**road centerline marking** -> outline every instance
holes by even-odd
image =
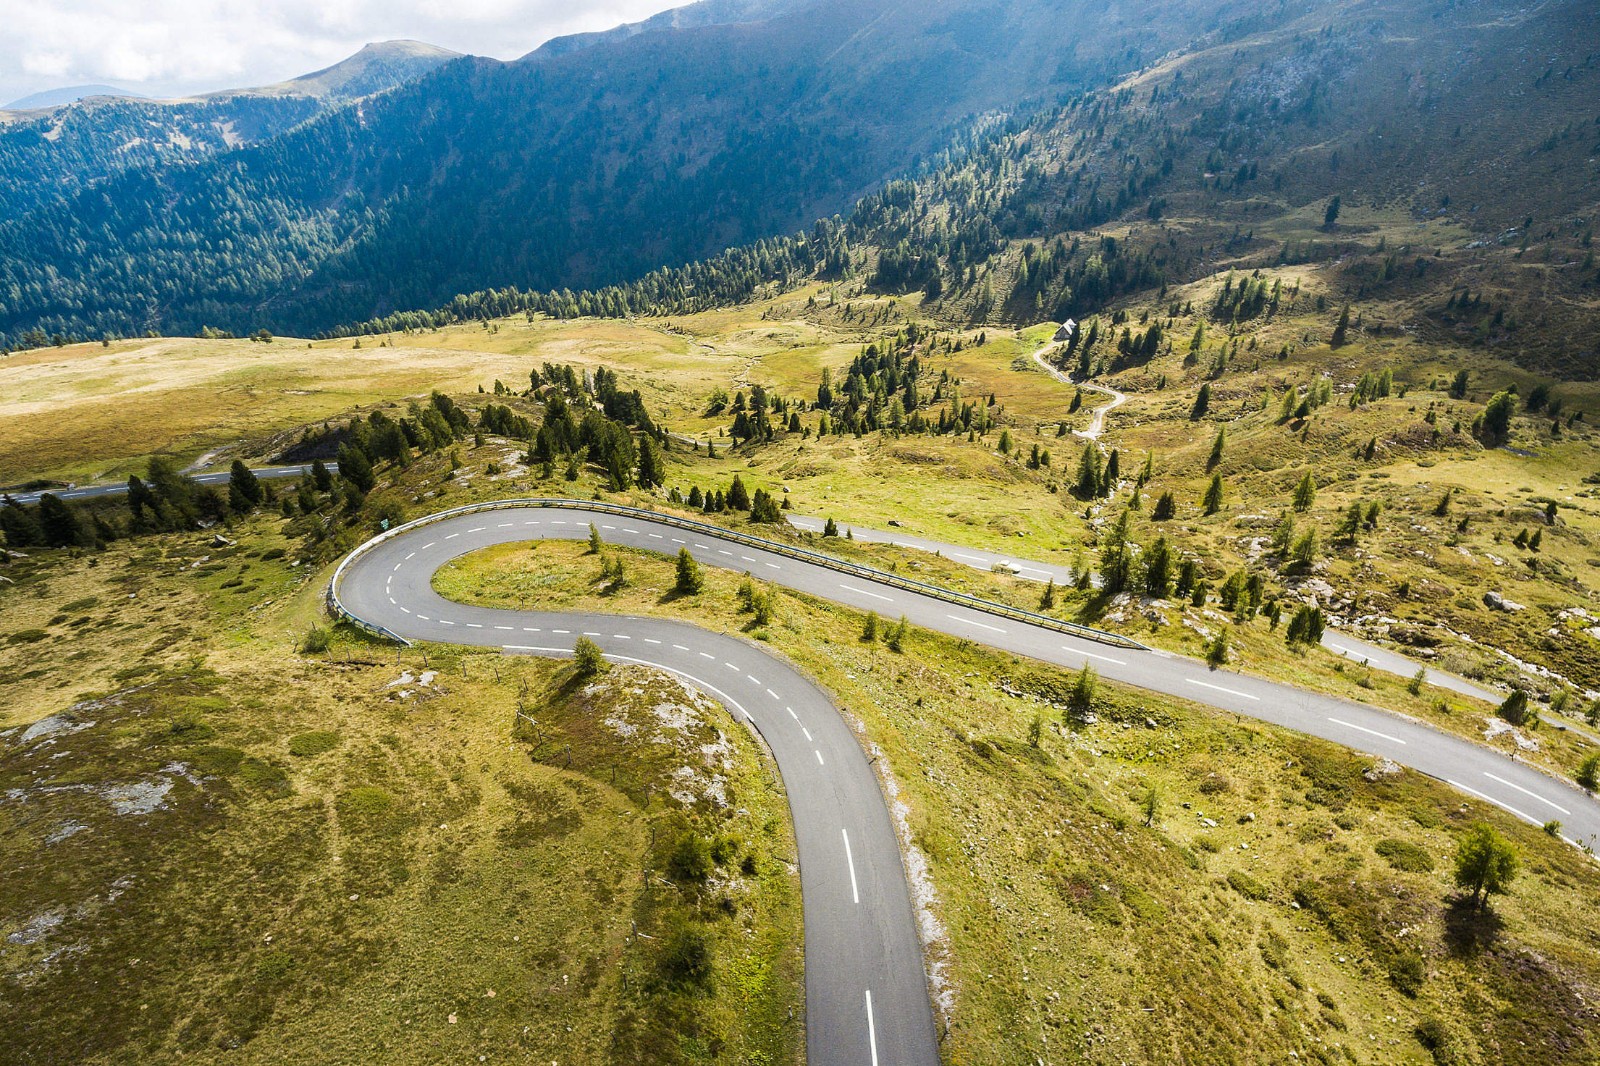
[[[947,618],[965,624],[1004,634],[1007,631],[1002,628],[951,614],[947,614]]]
[[[853,901],[859,905],[860,901],[857,879],[847,830],[841,826],[848,869],[849,869]]]
[[[1125,661],[1121,660],[1069,646],[1062,646],[1062,650],[1081,655],[1091,658],[1123,666],[1128,665]]]
[[[1543,824],[1539,819],[1496,798],[1452,779],[1446,779],[1446,783],[1461,790],[1493,804],[1535,825]]]
[[[1191,678],[1185,678],[1186,682],[1217,691],[1256,701],[1259,701],[1259,697],[1246,693],[1231,689],[1226,688],[1195,679]]]
[[[1400,738],[1330,716],[1327,720],[1335,724],[1366,733],[1403,745],[1408,742]]]
[[[1566,815],[1572,815],[1570,810],[1527,789],[1488,771],[1485,771],[1485,776],[1499,783],[1523,793],[1545,804]]]
[[[871,1066],[879,1066],[878,1052],[876,1042],[875,1027],[870,989],[865,992],[866,1011],[868,1030]]]

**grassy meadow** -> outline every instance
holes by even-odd
[[[615,369],[661,424],[718,450],[669,448],[664,491],[609,492],[596,470],[529,469],[525,443],[491,436],[389,468],[360,507],[280,519],[267,510],[214,531],[118,538],[103,549],[7,553],[0,572],[0,862],[0,961],[0,1059],[20,1061],[431,1062],[507,1054],[564,1062],[797,1062],[804,1035],[800,914],[787,815],[764,754],[726,715],[661,677],[630,668],[581,684],[565,665],[434,646],[399,652],[336,629],[326,650],[303,651],[333,559],[390,519],[511,495],[579,495],[674,510],[665,491],[728,486],[735,474],[807,513],[1091,569],[1121,513],[1142,553],[1163,535],[1213,591],[1205,601],[1060,588],[1053,612],[1195,656],[1226,630],[1231,666],[1410,714],[1570,775],[1595,747],[1578,728],[1600,670],[1600,388],[1549,382],[1419,322],[1438,293],[1361,299],[1335,347],[1342,281],[1334,264],[1264,268],[1293,292],[1275,315],[1220,323],[1205,315],[1227,277],[1218,275],[1106,309],[1096,380],[1128,394],[1096,447],[1119,452],[1120,480],[1106,499],[1071,494],[1095,397],[1053,379],[1031,360],[1053,329],[941,325],[922,371],[994,406],[986,435],[817,434],[819,412],[801,411],[802,431],[734,449],[708,399],[753,388],[809,402],[822,376],[926,313],[919,301],[818,284],[740,308],[640,321],[513,319],[351,341],[137,340],[18,353],[0,360],[0,483],[127,477],[153,456],[270,459],[311,429],[442,390],[470,411],[544,362]],[[907,809],[908,841],[927,863],[947,1062],[1505,1062],[1592,1061],[1597,869],[1590,856],[1472,799],[1323,742],[1102,684],[1091,721],[1065,710],[1071,676],[952,639],[914,632],[902,654],[863,639],[860,614],[779,591],[768,625],[740,608],[740,576],[708,569],[707,592],[670,613],[765,642],[835,693]],[[582,544],[508,545],[461,559],[437,577],[446,595],[489,604],[664,613],[671,561],[619,550],[629,583],[610,588]],[[1220,607],[1215,590],[1237,572],[1257,572],[1285,605],[1313,600],[1343,627],[1489,685],[1525,687],[1548,722],[1486,739],[1494,709],[1284,642],[1283,626]],[[1524,860],[1512,893],[1479,916],[1453,902],[1450,859],[1465,829],[1482,819],[1508,835]],[[1033,609],[1041,587],[909,550],[814,538],[812,546]],[[666,802],[655,782],[709,745],[735,802]],[[1459,242],[1460,233],[1351,205],[1348,232],[1392,245]],[[1492,394],[1550,387],[1542,411],[1520,403],[1505,447],[1485,447],[1469,430]],[[717,873],[701,884],[656,876],[686,833],[720,843]],[[608,720],[650,725],[662,702],[692,709],[695,727],[657,747],[628,741]],[[1297,571],[1270,544],[1286,511],[1319,550]],[[1150,359],[1114,358],[1114,336],[1159,322],[1168,340]],[[1311,216],[1276,220],[1271,239],[1314,238]],[[1357,382],[1388,367],[1390,394],[1352,398]],[[713,961],[708,979],[673,964],[701,947]],[[1282,418],[1288,393],[1328,401]],[[1214,475],[1225,489],[1214,514],[1200,505]],[[1291,498],[1309,473],[1316,497],[1299,511]],[[536,420],[533,398],[493,397]],[[1340,533],[1353,504],[1375,519]]]

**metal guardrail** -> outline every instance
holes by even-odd
[[[328,585],[327,604],[331,613],[373,635],[409,645],[409,641],[381,626],[361,618],[344,607],[338,591],[348,567],[375,546],[411,530],[458,516],[487,511],[531,508],[569,509],[648,521],[762,550],[999,617],[1127,649],[1149,651],[1149,647],[1129,637],[961,593],[801,547],[723,527],[655,511],[602,501],[535,497],[482,502],[438,512],[388,530],[357,547],[340,563]]]

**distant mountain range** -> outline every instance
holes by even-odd
[[[634,25],[553,41],[511,64],[469,57],[443,63],[353,109],[294,95],[245,97],[255,107],[300,100],[309,112],[289,129],[256,127],[231,150],[148,162],[104,177],[67,197],[45,196],[0,225],[0,343],[28,331],[84,335],[198,331],[203,326],[306,335],[483,290],[600,288],[809,225],[861,202],[849,231],[882,253],[878,284],[968,290],[967,308],[986,313],[1079,309],[1097,287],[1030,289],[1029,307],[973,278],[1009,241],[1039,239],[1123,216],[1149,221],[1181,205],[1248,225],[1338,193],[1418,211],[1451,210],[1457,225],[1477,229],[1593,207],[1597,57],[1586,0],[1558,0],[1528,10],[1511,0],[1288,0],[1271,5],[1235,0],[709,0]],[[919,172],[934,184],[880,195],[886,180]],[[745,282],[766,255],[756,248],[736,260]],[[980,171],[961,172],[960,158],[984,152]]]
[[[105,84],[90,84],[52,89],[34,93],[4,105],[0,109],[14,111],[53,108],[73,103],[88,97],[118,97],[132,99],[145,99],[143,94]]]
[[[65,198],[110,176],[132,168],[187,163],[264,141],[331,109],[414,80],[460,54],[411,40],[370,44],[340,63],[283,83],[255,88],[225,90],[188,98],[153,100],[107,86],[85,86],[36,94],[0,111],[0,215],[17,216]]]

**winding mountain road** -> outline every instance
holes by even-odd
[[[1085,382],[1076,381],[1048,361],[1044,353],[1056,345],[1048,344],[1032,353],[1034,361],[1058,382],[1102,394],[1111,398],[1109,403],[1098,406],[1092,411],[1090,424],[1087,430],[1072,432],[1081,439],[1096,440],[1103,434],[1106,415],[1127,402],[1127,395],[1107,386]]]
[[[754,644],[683,622],[603,614],[526,612],[472,607],[445,600],[432,589],[432,574],[452,559],[490,545],[542,538],[583,539],[592,521],[610,544],[667,553],[686,547],[703,564],[750,573],[778,585],[891,618],[903,614],[918,626],[1072,669],[1089,664],[1106,678],[1318,736],[1416,769],[1535,824],[1559,819],[1568,839],[1592,841],[1600,834],[1600,804],[1577,788],[1495,751],[1391,712],[1228,671],[1165,652],[1115,648],[810,561],[740,543],[715,527],[636,512],[626,516],[590,512],[582,502],[514,503],[400,526],[353,553],[336,578],[336,592],[345,612],[405,639],[498,647],[509,653],[569,655],[578,636],[589,636],[614,660],[659,666],[719,699],[762,734],[774,755],[789,792],[799,848],[806,935],[807,1039],[811,1062],[935,1063],[939,1059],[919,940],[895,832],[871,767],[825,691]]]

